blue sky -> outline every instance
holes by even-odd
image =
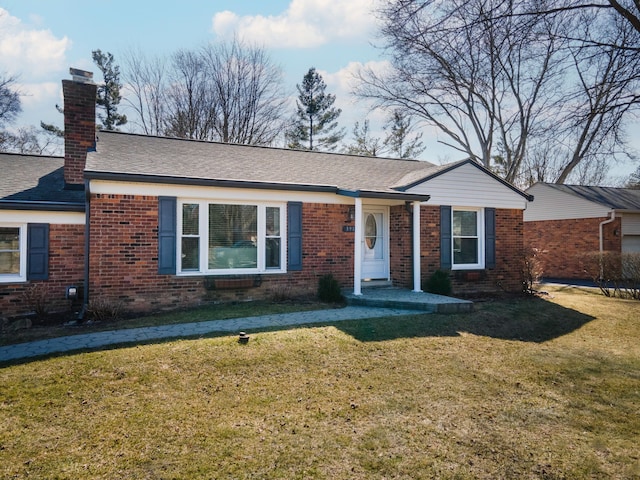
[[[3,0],[0,4],[0,62],[0,71],[18,75],[23,97],[23,113],[17,123],[21,125],[37,124],[41,121],[62,123],[54,105],[62,103],[60,80],[69,77],[68,70],[70,66],[95,72],[99,81],[98,71],[91,59],[91,51],[97,49],[114,54],[116,62],[132,47],[150,55],[168,55],[181,48],[195,49],[206,42],[229,38],[235,34],[251,42],[265,47],[276,64],[282,67],[287,92],[293,98],[296,94],[295,86],[312,65],[322,73],[330,92],[337,96],[336,104],[344,110],[339,122],[350,131],[355,121],[370,115],[373,124],[382,122],[382,115],[369,114],[366,106],[350,95],[351,76],[357,67],[381,61],[380,51],[372,47],[375,36],[375,19],[371,12],[375,0],[306,0],[228,1],[148,2],[113,0]]]
[[[265,47],[273,60],[283,68],[286,89],[293,99],[296,94],[295,86],[312,65],[324,76],[329,92],[337,95],[336,105],[344,110],[339,122],[350,132],[354,122],[369,117],[375,130],[383,123],[383,113],[369,113],[368,106],[350,95],[353,72],[362,66],[381,67],[383,60],[380,51],[371,45],[377,42],[375,18],[371,12],[376,0],[233,0],[159,1],[151,2],[136,0],[0,0],[0,71],[19,76],[20,89],[23,93],[23,112],[16,125],[39,125],[40,120],[61,124],[61,116],[55,111],[55,104],[61,104],[61,79],[69,77],[68,68],[73,67],[98,72],[91,59],[91,51],[97,49],[115,54],[116,64],[128,49],[138,49],[148,55],[169,55],[180,48],[195,49],[206,42],[228,38],[235,34]],[[425,129],[423,140],[427,148],[421,157],[435,163],[461,159],[461,154],[438,143],[436,131]],[[618,175],[628,175],[634,168],[634,164],[616,169]]]

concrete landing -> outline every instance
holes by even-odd
[[[357,296],[350,292],[344,293],[348,305],[353,305],[410,310],[416,310],[434,313],[460,313],[473,311],[473,302],[446,296],[423,292],[415,292],[405,289],[392,287],[390,288],[366,288],[362,289],[362,295]]]

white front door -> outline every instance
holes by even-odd
[[[362,279],[366,280],[373,279],[388,279],[389,275],[388,268],[388,228],[387,221],[388,215],[386,209],[363,208],[362,230],[363,234],[362,243]]]

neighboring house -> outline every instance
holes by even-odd
[[[620,188],[564,185],[536,183],[526,191],[535,196],[536,201],[531,204],[524,213],[525,227],[525,244],[538,249],[544,277],[573,279],[584,279],[588,277],[580,262],[580,256],[588,253],[609,251],[618,252],[640,252],[640,190]]]
[[[65,121],[65,160],[5,155],[0,214],[0,308],[3,314],[19,313],[27,307],[20,297],[37,283],[48,289],[53,304],[64,305],[66,286],[80,286],[85,304],[95,299],[123,302],[128,310],[137,311],[192,305],[206,301],[263,298],[282,292],[316,292],[319,276],[332,273],[342,286],[359,295],[370,280],[380,280],[420,292],[422,282],[437,269],[451,270],[455,292],[521,290],[523,249],[523,213],[532,198],[469,159],[440,167],[423,161],[387,159],[175,139],[102,131],[95,134],[95,86],[82,75],[63,81]],[[27,191],[41,189],[42,195],[32,200],[26,199]]]

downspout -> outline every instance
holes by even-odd
[[[600,264],[600,278],[603,279],[604,275],[602,260],[602,255],[604,252],[604,238],[603,229],[604,225],[611,223],[616,219],[615,210],[612,209],[609,213],[611,218],[604,221],[600,222],[599,227],[599,242]]]
[[[83,320],[88,309],[89,297],[89,274],[90,270],[89,266],[90,260],[90,187],[90,181],[85,179],[85,221],[84,244],[84,274],[83,303],[82,308],[78,315],[78,320]]]
[[[615,220],[615,210],[611,210],[609,213],[611,217],[607,220],[603,221],[599,224],[599,248],[600,254],[602,254],[604,250],[603,228],[603,226],[612,222]]]

